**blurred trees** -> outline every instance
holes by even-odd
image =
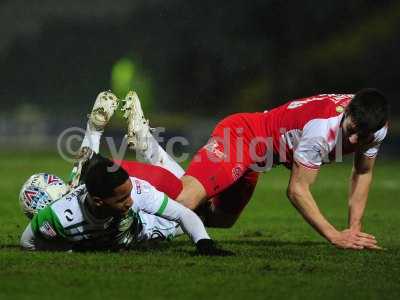
[[[46,110],[62,111],[65,116],[86,112],[97,92],[111,87],[110,77],[114,64],[124,56],[140,68],[142,81],[152,81],[151,90],[140,98],[154,101],[155,112],[178,113],[215,117],[236,111],[262,110],[295,97],[300,97],[322,92],[353,92],[365,86],[379,87],[394,99],[400,95],[397,88],[400,44],[400,6],[399,1],[277,1],[256,0],[252,1],[153,1],[122,2],[118,10],[110,8],[116,4],[104,1],[77,2],[75,6],[61,5],[56,14],[51,9],[52,1],[45,1],[43,7],[35,5],[37,27],[33,36],[16,35],[14,42],[0,53],[2,106],[2,112],[14,107],[4,105],[7,101],[16,105],[26,101],[38,104]],[[7,18],[2,25],[12,27],[13,19]],[[27,11],[24,18],[34,18]],[[89,2],[97,9],[90,10]]]

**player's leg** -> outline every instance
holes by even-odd
[[[118,105],[118,100],[116,96],[112,93],[108,91],[100,92],[97,97],[91,112],[88,116],[87,126],[84,138],[81,145],[81,148],[88,147],[94,151],[95,153],[99,153],[100,140],[105,127],[108,123],[115,111]]]
[[[123,109],[124,113],[124,116],[128,123],[128,128],[127,141],[130,148],[134,150],[148,162],[155,165],[165,168],[179,178],[183,176],[184,172],[183,168],[174,160],[170,157],[166,151],[159,145],[157,141],[152,135],[150,131],[149,121],[144,116],[139,99],[136,93],[131,91],[125,97]]]
[[[178,196],[175,200],[179,202],[190,209],[194,210],[202,204],[206,202],[208,198],[207,192],[204,187],[202,183],[195,177],[187,175],[185,175],[181,178],[182,184],[182,190]]]
[[[192,209],[196,209],[203,205],[208,204],[207,200],[212,198],[234,185],[245,172],[248,171],[253,163],[250,153],[249,142],[254,134],[254,130],[249,127],[248,118],[248,114],[235,114],[229,116],[220,122],[218,124],[214,130],[209,141],[197,154],[190,163],[186,173],[182,178],[183,186],[183,190],[177,199],[186,206]],[[230,198],[232,202],[241,201],[241,198]]]
[[[150,134],[148,138],[148,145],[149,145],[147,149],[143,151],[139,151],[140,155],[148,162],[155,165],[162,167],[168,170],[180,179],[183,176],[185,172],[183,168],[162,148],[154,137]]]
[[[88,121],[84,138],[80,147],[80,149],[86,148],[90,148],[93,152],[98,153],[99,151],[100,143],[103,131],[98,131],[92,128]]]
[[[80,151],[71,173],[69,182],[71,187],[76,187],[79,183],[83,166],[86,161],[92,157],[93,152],[98,154],[99,150],[101,137],[105,127],[114,113],[118,105],[118,99],[114,94],[108,91],[106,91],[98,94],[94,105],[91,112],[88,116],[87,126],[84,138],[80,147]]]
[[[212,137],[206,145],[198,151],[190,163],[186,173],[182,178],[183,189],[177,200],[189,208],[194,209],[207,202],[207,200],[220,193],[235,183],[239,179],[242,174],[248,167],[248,160],[238,160],[235,147],[235,140],[232,136],[230,141],[223,142],[223,136],[219,126],[212,134]],[[229,122],[226,122],[225,126],[229,126]]]
[[[218,195],[212,198],[199,212],[206,226],[211,227],[227,228],[232,227],[251,198],[255,189],[259,177],[259,173],[252,171],[247,171],[241,178],[230,187]]]

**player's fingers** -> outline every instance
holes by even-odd
[[[354,250],[361,250],[365,248],[361,245],[357,244],[353,244],[350,248]]]
[[[376,238],[372,235],[366,233],[360,232],[356,234],[358,235],[357,236],[362,238],[366,238],[374,240],[376,240]]]
[[[378,247],[376,243],[377,242],[372,242],[369,240],[362,240],[355,242],[356,245],[361,246],[368,249],[376,249],[376,247]]]
[[[375,240],[370,239],[366,238],[356,238],[354,241],[354,243],[356,243],[360,245],[367,246],[377,245],[377,241]]]
[[[366,247],[366,248],[373,250],[385,250],[383,248],[377,245],[371,245]]]
[[[360,239],[359,241],[366,244],[371,244],[376,245],[377,243],[377,241],[372,239],[366,238],[360,238]]]

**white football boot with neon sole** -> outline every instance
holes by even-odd
[[[88,116],[89,120],[89,124],[92,129],[99,131],[103,131],[105,127],[111,118],[115,111],[118,106],[118,98],[110,91],[105,91],[100,93],[99,93],[97,97],[94,105],[91,112]]]
[[[70,175],[69,181],[69,185],[71,188],[75,188],[80,184],[80,180],[82,175],[82,170],[85,163],[93,157],[94,151],[88,147],[82,147],[79,152],[76,159],[75,163],[74,163],[72,171]]]
[[[88,131],[97,131],[101,133],[104,129],[113,115],[118,106],[119,101],[117,97],[110,91],[104,91],[99,93],[96,99],[91,112],[88,116]],[[70,177],[69,181],[69,185],[74,189],[80,183],[80,179],[83,165],[92,157],[94,152],[98,152],[98,149],[94,151],[90,148],[86,146],[81,146],[76,158]]]
[[[123,102],[122,110],[124,113],[123,117],[127,120],[128,125],[127,136],[127,143],[129,148],[133,150],[140,151],[146,151],[149,146],[149,138],[151,134],[150,132],[149,121],[145,118],[143,113],[138,95],[133,91],[129,91],[125,98]]]

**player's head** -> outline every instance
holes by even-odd
[[[133,202],[131,196],[132,185],[129,176],[125,170],[110,160],[99,155],[96,155],[96,162],[88,169],[84,181],[90,197],[90,203],[96,207],[104,215],[111,215],[109,216],[123,215],[127,213]]]
[[[386,97],[378,90],[369,88],[361,90],[357,93],[355,95],[346,109],[345,117],[342,125],[344,136],[349,139],[350,143],[354,144],[361,143],[361,144],[372,142],[374,133],[383,127],[384,127],[388,120],[389,114],[389,106]]]

